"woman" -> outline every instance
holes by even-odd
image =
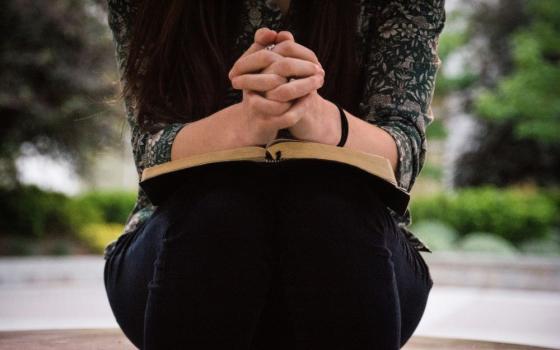
[[[106,249],[105,283],[111,308],[124,333],[137,347],[147,349],[226,349],[398,349],[408,341],[422,317],[433,282],[420,252],[430,250],[406,229],[410,215],[400,217],[385,206],[364,180],[345,168],[332,166],[270,167],[256,165],[196,173],[162,205],[154,207],[141,190],[123,234]],[[132,129],[132,144],[139,175],[144,168],[205,152],[251,145],[262,145],[280,136],[324,143],[382,155],[391,161],[399,186],[410,191],[423,164],[426,150],[425,128],[433,119],[430,106],[439,59],[436,45],[445,20],[444,0],[315,0],[204,0],[109,0],[109,21],[114,37],[129,122]],[[344,117],[348,124],[348,135],[342,134]]]

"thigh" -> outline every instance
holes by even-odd
[[[168,224],[168,220],[156,212],[142,225],[135,230],[121,236],[118,240],[114,249],[108,257],[105,263],[104,279],[108,300],[116,320],[126,336],[137,348],[142,348],[144,328],[144,315],[148,292],[148,284],[152,279],[154,268],[154,263],[163,233]]]
[[[220,183],[210,184],[195,194],[176,195],[174,201],[166,204],[170,211],[180,211],[183,215],[175,214],[179,219],[168,227],[163,236],[161,250],[157,256],[153,278],[150,284],[145,317],[145,349],[165,349],[178,347],[248,349],[269,290],[270,274],[268,255],[267,233],[270,228],[264,204],[258,194],[261,189],[255,173],[247,172],[244,177],[231,174]]]
[[[398,349],[400,341],[400,308],[393,263],[386,239],[387,224],[378,212],[386,209],[377,201],[371,201],[364,190],[364,182],[342,168],[325,166],[294,168],[283,174],[282,193],[277,207],[278,221],[274,235],[277,261],[289,323],[289,329],[293,329],[294,349],[324,348],[329,349]],[[372,214],[372,220],[365,220],[365,212]],[[366,204],[371,204],[371,208],[363,209]]]
[[[421,254],[408,241],[394,219],[389,215],[386,216],[389,223],[388,238],[388,247],[391,251],[397,286],[399,293],[399,299],[401,318],[401,346],[403,346],[410,338],[421,321],[433,283],[430,274],[428,266]]]
[[[293,349],[294,345],[294,334],[293,323],[288,312],[284,289],[276,268],[276,264],[272,264],[272,278],[264,307],[259,317],[259,319],[251,345],[250,350],[278,350]]]

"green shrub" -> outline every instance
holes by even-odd
[[[125,222],[134,204],[136,198],[134,193],[120,191],[108,192],[92,192],[74,197],[69,197],[60,193],[42,190],[35,186],[20,186],[13,189],[0,189],[0,234],[9,234],[15,238],[8,242],[9,246],[4,249],[12,254],[23,255],[35,254],[38,250],[38,242],[49,242],[47,253],[59,255],[70,254],[71,248],[67,238],[78,239],[83,242],[93,251],[101,253],[107,244],[118,237],[122,233]]]
[[[38,252],[38,248],[36,244],[37,240],[27,237],[15,237],[12,239],[10,239],[5,242],[3,242],[3,246],[1,250],[2,254],[23,256],[34,255]]]
[[[9,190],[4,189],[0,190],[0,228],[2,232],[9,233],[17,233],[23,236],[33,236],[37,237],[42,235],[46,224],[48,220],[48,202],[60,202],[64,197],[55,196],[45,192],[33,186],[27,187],[19,187]]]
[[[519,248],[523,253],[539,255],[543,255],[560,256],[560,231],[556,229],[552,229],[547,236],[542,238],[529,240],[521,244]]]
[[[513,255],[517,253],[517,250],[514,245],[505,239],[492,233],[482,232],[473,232],[466,235],[459,241],[458,245],[459,249],[466,251],[480,252],[497,253],[501,255]]]
[[[553,187],[551,188],[547,188],[544,192],[543,190],[543,195],[547,197],[554,205],[555,209],[555,213],[553,222],[554,228],[560,232],[560,187]]]
[[[99,221],[100,215],[92,206],[84,205],[75,205],[72,199],[61,193],[42,190],[35,186],[21,186],[10,190],[0,189],[0,231],[21,236],[41,238],[48,233],[55,233],[59,235],[72,234],[78,230],[84,222]]]
[[[72,234],[75,235],[87,225],[94,223],[103,223],[103,214],[101,210],[91,202],[84,201],[78,198],[70,198],[61,209],[61,213]]]
[[[88,245],[90,249],[97,253],[102,253],[106,245],[112,241],[118,238],[123,231],[124,225],[111,223],[109,224],[94,224],[86,225],[83,229],[79,231],[78,235],[80,239]]]
[[[92,192],[74,197],[69,197],[61,193],[43,190],[35,186],[20,186],[13,189],[0,189],[0,232],[24,236],[40,238],[48,234],[73,234],[88,224],[105,222],[124,224],[135,202],[136,197],[134,193],[122,191],[106,192]]]
[[[109,223],[115,223],[124,224],[126,221],[134,205],[136,198],[136,194],[132,192],[120,191],[101,191],[103,192],[96,191],[87,193],[76,198],[77,203],[84,203],[88,205],[91,205],[101,212],[103,221]]]
[[[552,242],[546,239],[536,239],[525,242],[521,244],[520,249],[523,253],[541,255],[560,256],[560,245],[556,242],[552,241]]]
[[[450,226],[442,222],[425,220],[412,225],[411,230],[414,234],[434,251],[449,250],[453,249],[458,236],[457,232]]]
[[[47,254],[52,255],[59,256],[63,256],[70,255],[72,250],[70,242],[66,240],[62,239],[55,239],[54,241],[50,242],[50,246],[48,247]]]
[[[460,235],[465,235],[470,232],[492,232],[501,237],[516,244],[529,239],[544,237],[557,220],[557,208],[553,200],[544,194],[532,191],[525,191],[518,189],[499,189],[491,187],[482,187],[480,188],[471,188],[452,193],[443,193],[429,197],[416,198],[412,203],[412,211],[415,220],[437,220],[445,223],[456,229]]]

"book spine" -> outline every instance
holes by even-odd
[[[280,160],[284,160],[281,157],[281,151],[276,151],[275,155],[273,155],[267,150],[266,149],[265,158],[265,162],[270,163],[276,163],[282,161]]]

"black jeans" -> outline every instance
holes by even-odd
[[[198,171],[185,180],[185,185],[156,210],[147,222],[133,232],[123,235],[106,258],[105,284],[110,304],[117,321],[128,338],[138,347],[144,349],[379,349],[388,350],[399,349],[411,336],[422,317],[433,282],[424,259],[405,239],[392,217],[365,180],[365,174],[345,166],[322,163],[283,162],[275,164],[224,165],[220,171]]]

